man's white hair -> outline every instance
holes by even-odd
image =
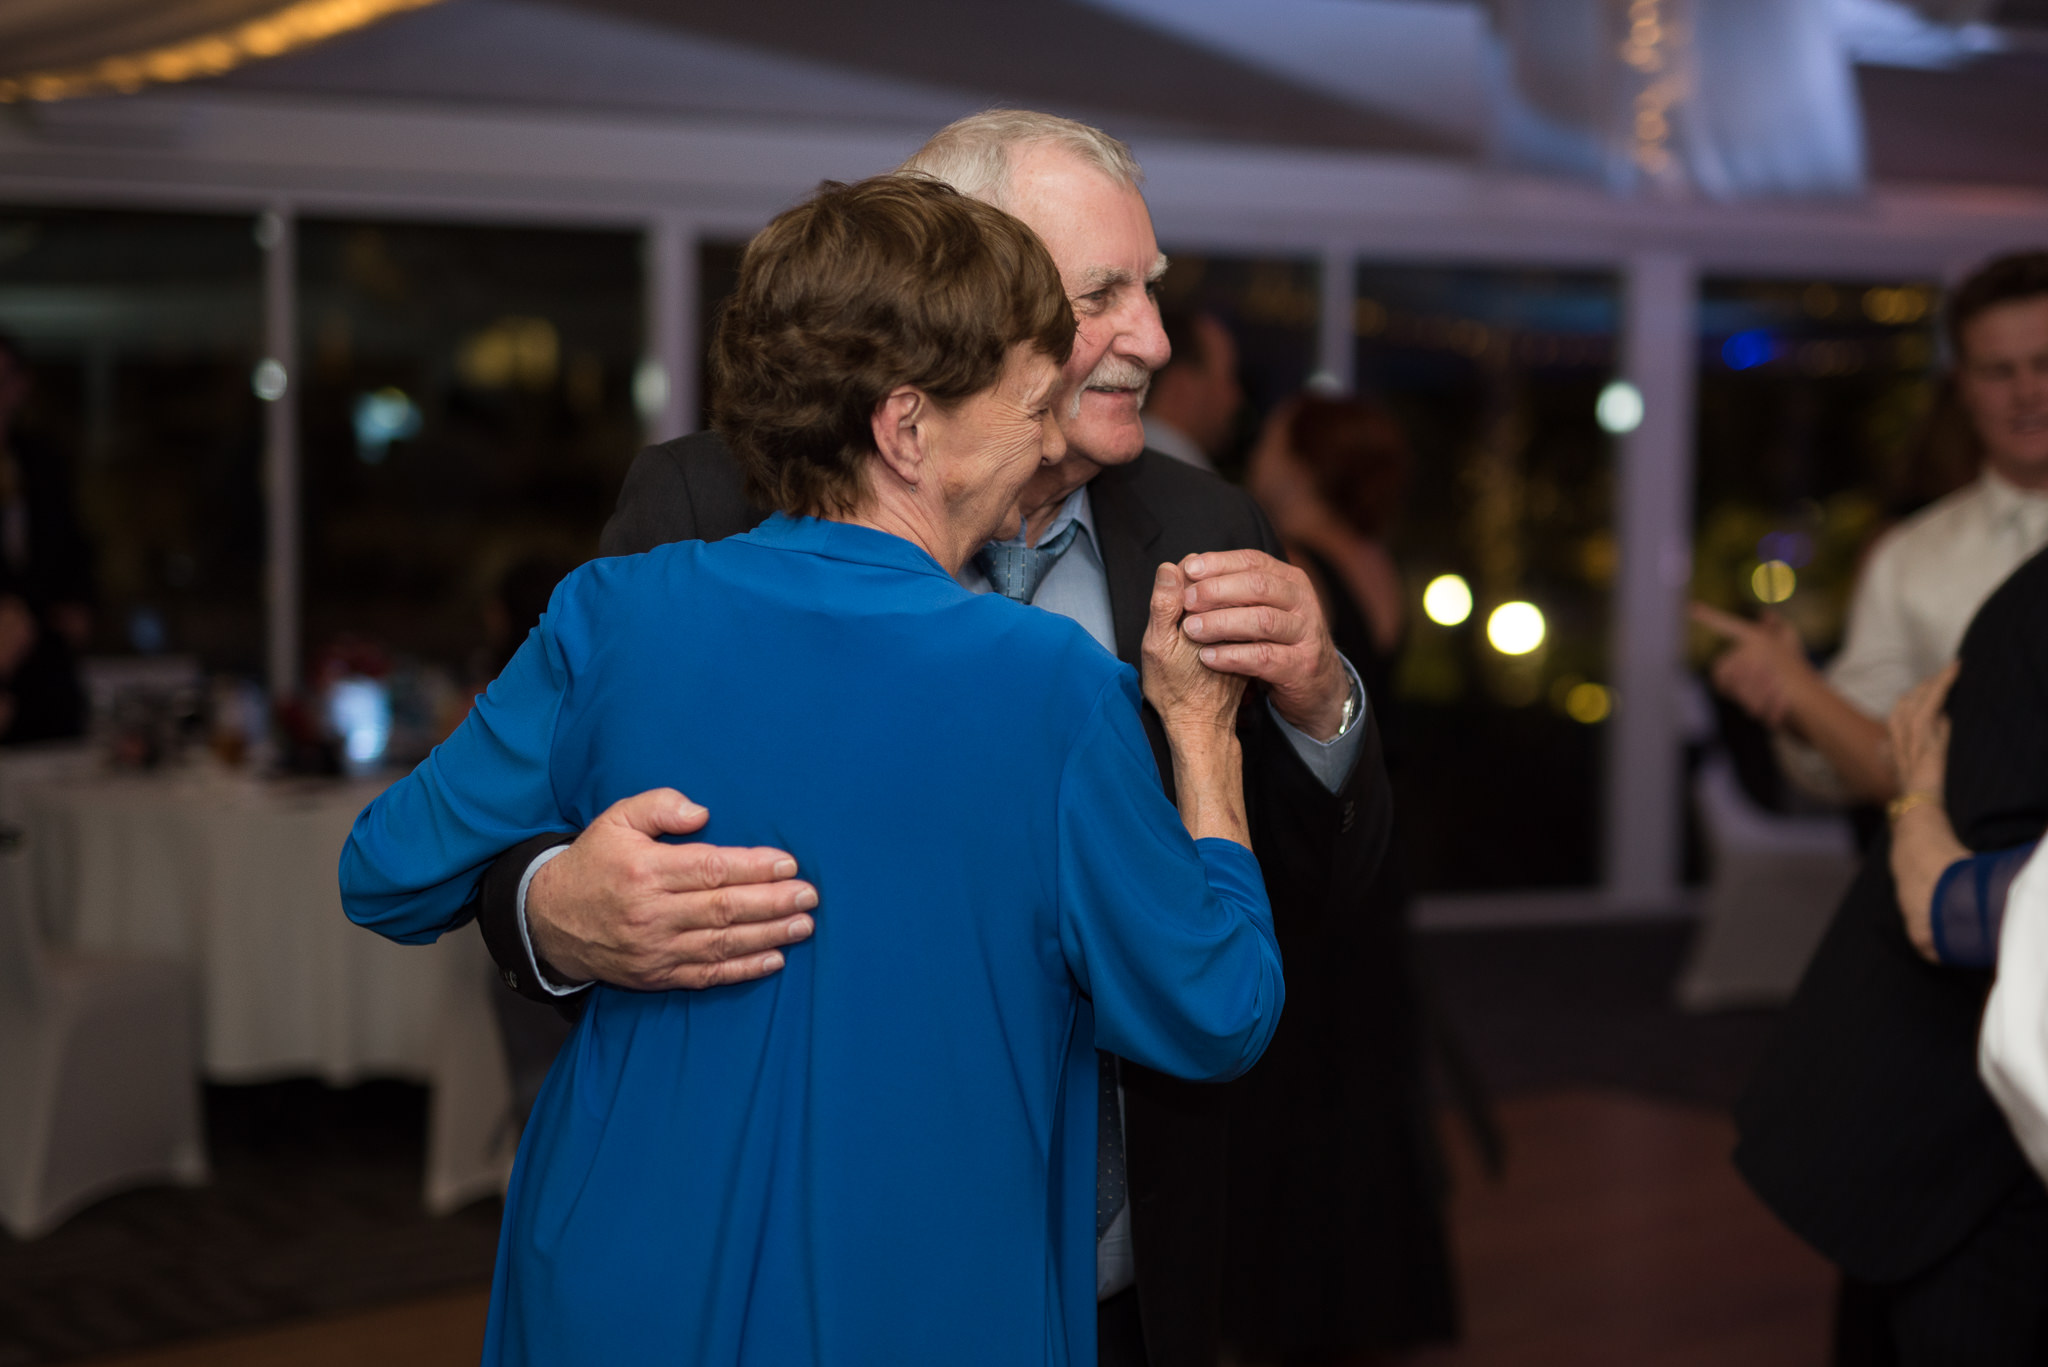
[[[1000,208],[1008,208],[1012,149],[1045,144],[1055,145],[1134,191],[1143,184],[1143,172],[1126,144],[1096,128],[1067,118],[1028,110],[994,109],[962,118],[942,129],[898,169],[928,175],[950,184],[960,192]]]

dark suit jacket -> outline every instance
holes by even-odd
[[[1207,1367],[1215,1361],[1224,1223],[1227,1138],[1224,1088],[1186,1083],[1128,1064],[1125,1069],[1127,1164],[1138,1289],[1150,1357],[1158,1367]],[[1334,796],[1307,770],[1263,704],[1240,712],[1247,806],[1253,842],[1265,876],[1284,957],[1291,927],[1311,925],[1360,903],[1385,844],[1391,811],[1377,728],[1369,731],[1348,783]],[[1156,566],[1196,552],[1254,548],[1281,555],[1278,539],[1248,495],[1213,476],[1150,451],[1128,465],[1106,469],[1090,484],[1093,514],[1109,586],[1118,655],[1136,667]],[[632,554],[679,538],[712,540],[747,531],[767,515],[744,496],[737,466],[717,436],[708,432],[649,448],[634,463],[600,545],[604,554]],[[481,883],[480,922],[493,954],[515,989],[539,999],[543,990],[525,981],[525,957],[516,926],[515,885],[544,840],[517,848],[499,860]],[[1173,769],[1158,719],[1147,706],[1144,719],[1169,796]]]
[[[1738,1107],[1737,1167],[1787,1224],[1854,1278],[1882,1284],[1913,1277],[1962,1244],[2003,1201],[2037,1182],[1976,1072],[1976,1041],[1990,974],[1929,964],[1915,953],[1903,930],[1886,839],[1880,839],[1846,897],[1795,996],[1769,1056]],[[2024,564],[1981,608],[1961,647],[1962,668],[1947,705],[1953,728],[1946,780],[1946,804],[1960,839],[1974,850],[1996,849],[2037,838],[2048,819],[2048,552]]]

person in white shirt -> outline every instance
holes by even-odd
[[[1888,802],[1901,793],[1883,719],[1905,692],[1950,662],[1977,607],[2022,563],[2048,543],[2048,251],[1996,258],[1965,281],[1950,301],[1948,319],[1958,392],[1984,452],[1980,477],[1889,531],[1873,548],[1853,596],[1844,647],[1824,673],[1810,664],[1795,627],[1770,612],[1753,622],[1696,602],[1692,618],[1732,643],[1711,668],[1714,686],[1778,734],[1780,758],[1792,780],[1818,796],[1841,802]]]
[[[1215,472],[1215,458],[1229,440],[1244,394],[1237,374],[1238,356],[1234,339],[1222,322],[1211,314],[1162,310],[1162,325],[1171,346],[1171,360],[1154,374],[1142,416],[1146,447],[1198,468]]]

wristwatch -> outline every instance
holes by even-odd
[[[1357,718],[1358,712],[1358,689],[1354,686],[1347,690],[1339,728],[1330,739],[1333,741],[1342,737],[1348,733]]]

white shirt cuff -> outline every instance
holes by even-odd
[[[1298,756],[1327,790],[1333,793],[1341,791],[1355,766],[1366,729],[1364,725],[1368,703],[1360,678],[1348,659],[1339,654],[1339,659],[1351,682],[1351,695],[1354,705],[1352,722],[1343,732],[1327,741],[1316,740],[1289,723],[1268,700],[1267,705]]]
[[[569,843],[549,847],[536,856],[525,870],[516,890],[516,919],[519,934],[532,978],[550,995],[566,997],[588,989],[592,984],[586,983],[566,987],[555,985],[541,969],[531,941],[527,918],[527,898],[530,885],[538,870],[552,859],[568,851]]]

